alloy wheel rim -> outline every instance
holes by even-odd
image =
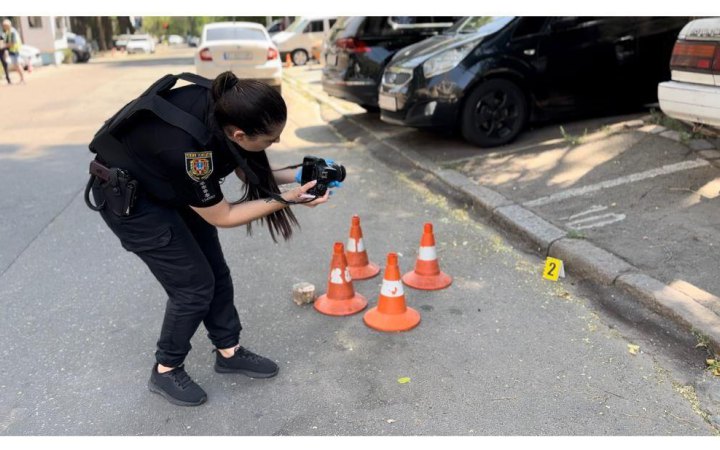
[[[519,106],[516,100],[511,97],[507,91],[501,89],[497,89],[484,94],[478,101],[474,109],[475,127],[488,137],[500,139],[505,138],[513,133],[516,127],[519,117]]]
[[[295,53],[296,57],[295,60],[296,58],[295,64],[298,65],[303,65],[307,63],[307,59],[308,59],[305,53],[301,51]]]

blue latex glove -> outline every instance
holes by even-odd
[[[296,173],[295,177],[295,181],[300,184],[301,184],[302,167],[300,167]],[[333,188],[342,187],[342,183],[337,181],[333,181],[327,184],[329,188]],[[334,160],[330,159],[325,159],[326,163],[330,165],[334,163]]]

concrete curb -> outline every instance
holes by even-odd
[[[603,286],[613,286],[625,290],[638,301],[687,330],[704,336],[713,350],[720,353],[720,317],[709,308],[720,303],[708,302],[707,296],[713,295],[699,291],[700,295],[694,295],[692,290],[679,291],[650,276],[613,254],[586,240],[568,238],[566,232],[548,222],[521,205],[486,187],[477,185],[469,178],[455,170],[442,168],[434,162],[410,149],[400,148],[384,141],[372,131],[346,115],[327,98],[309,91],[300,83],[293,80],[292,85],[344,115],[330,124],[342,137],[377,149],[381,147],[382,159],[387,160],[387,153],[391,152],[401,157],[411,166],[433,176],[447,188],[447,192],[460,202],[471,205],[481,214],[530,246],[542,257],[551,256],[563,260],[567,273]],[[679,140],[676,132],[668,132],[663,126],[651,125],[642,128],[649,134],[667,134],[669,138]],[[713,151],[701,144],[702,151]]]

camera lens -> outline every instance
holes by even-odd
[[[341,182],[345,180],[346,175],[346,171],[344,166],[340,165],[337,166],[339,166],[338,177],[339,178],[337,181]]]

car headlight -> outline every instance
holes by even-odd
[[[423,69],[425,78],[429,78],[449,71],[456,67],[476,46],[478,42],[473,42],[457,47],[445,51],[440,54],[429,59],[423,64]]]

